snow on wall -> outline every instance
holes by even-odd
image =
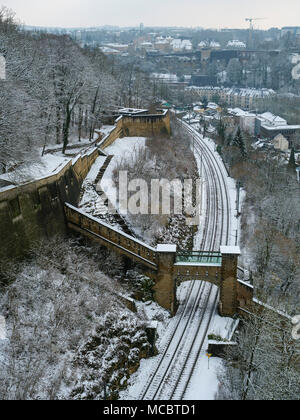
[[[63,160],[58,161],[56,157],[50,157],[53,171],[42,178],[13,187],[0,190],[0,256],[9,258],[23,255],[31,244],[43,237],[66,232],[66,227],[63,204],[66,201],[77,205],[79,197],[81,183],[100,152],[95,148],[88,153],[75,160],[74,165],[71,159]]]

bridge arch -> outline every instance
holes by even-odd
[[[220,288],[220,315],[231,317],[236,314],[238,309],[237,282],[238,258],[240,251],[238,247],[232,247],[224,246],[220,248],[220,252],[207,252],[201,251],[197,252],[177,250],[176,245],[159,245],[154,248],[123,232],[93,217],[66,203],[65,212],[68,228],[99,242],[103,245],[141,264],[149,274],[150,268],[155,284],[154,289],[155,301],[174,315],[177,309],[176,292],[178,283],[191,280],[199,280],[211,283]]]
[[[220,252],[203,252],[177,251],[166,246],[164,250],[158,249],[158,275],[155,287],[155,292],[156,299],[161,306],[165,307],[175,314],[177,305],[176,298],[176,292],[178,285],[185,281],[198,280],[207,282],[217,286],[220,290],[220,302],[219,306],[221,315],[230,317],[235,315],[238,309],[237,280],[238,256],[240,255],[240,251],[238,247],[221,247]],[[168,292],[166,295],[166,285],[168,285]],[[161,295],[161,290],[165,291]],[[168,296],[167,300],[164,296]]]

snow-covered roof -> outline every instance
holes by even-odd
[[[156,44],[160,45],[161,44],[165,44],[163,45],[168,44],[169,44],[169,41],[165,39],[166,40],[156,41]]]
[[[263,98],[271,95],[275,95],[275,91],[271,89],[267,89],[263,88],[264,89],[248,88],[227,88],[215,86],[190,86],[185,89],[203,91],[215,91],[224,93],[227,95],[243,96],[248,97],[256,97]]]
[[[237,107],[238,108],[228,108],[228,112],[229,114],[234,115],[240,117],[248,117],[255,118],[256,116],[256,115],[247,111],[245,111]]]
[[[267,124],[262,124],[262,127],[266,128],[268,130],[300,130],[300,125],[285,125],[279,126],[281,125],[275,126],[271,126]]]
[[[215,110],[216,109],[220,107],[215,103],[213,102],[209,102],[207,106],[207,108],[210,108]]]
[[[157,79],[172,81],[177,81],[178,79],[177,75],[176,74],[172,74],[168,73],[167,74],[163,73],[152,73],[152,77],[153,77]]]
[[[244,42],[237,40],[232,40],[227,43],[227,47],[242,48],[246,48],[246,44]]]
[[[136,114],[147,113],[148,111],[147,109],[143,109],[127,108],[121,108],[123,109],[119,109],[118,112],[124,114]]]
[[[203,105],[197,105],[195,106],[194,106],[193,110],[195,111],[199,111],[203,109]]]
[[[221,44],[220,43],[215,41],[211,41],[210,43],[210,47],[213,48],[220,48],[221,46]]]
[[[100,47],[99,49],[104,53],[120,53],[120,51],[109,47]]]
[[[190,40],[187,40],[175,39],[171,42],[171,46],[175,49],[179,49],[184,50],[184,49],[188,50],[192,50],[192,44]]]
[[[279,116],[277,116],[273,114],[270,112],[266,112],[262,114],[259,117],[264,120],[269,124],[274,125],[287,125],[287,121]]]

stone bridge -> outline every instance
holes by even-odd
[[[69,204],[65,204],[65,213],[69,229],[98,242],[102,245],[142,265],[145,269],[145,273],[151,277],[155,283],[154,290],[156,302],[173,314],[177,311],[176,292],[177,287],[182,281],[197,280],[206,281],[220,287],[220,300],[219,309],[221,315],[231,317],[238,312],[239,302],[239,287],[237,279],[238,259],[240,252],[238,247],[221,247],[219,253],[205,252],[177,251],[176,245],[159,245],[154,248],[119,230],[85,213]]]

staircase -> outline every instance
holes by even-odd
[[[109,155],[105,161],[103,165],[100,169],[94,182],[95,186],[96,185],[101,181],[106,170],[110,163],[113,158],[113,155]]]
[[[113,209],[114,207],[107,197],[102,189],[100,184],[103,178],[105,172],[114,156],[113,155],[109,155],[100,169],[94,181],[93,186],[96,192],[101,198],[104,204],[103,207],[103,214],[105,214],[107,210],[108,206]],[[122,215],[121,216],[115,208],[114,212],[109,214],[112,218],[114,223],[120,226],[125,233],[134,237],[137,237],[128,225],[126,221]]]
[[[113,155],[111,155],[107,157],[104,163],[100,169],[95,180],[94,181],[93,186],[96,187],[96,186],[102,179],[105,172],[113,157]],[[82,201],[85,191],[84,188],[81,188],[78,204],[79,203]],[[98,193],[97,190],[96,192]]]

